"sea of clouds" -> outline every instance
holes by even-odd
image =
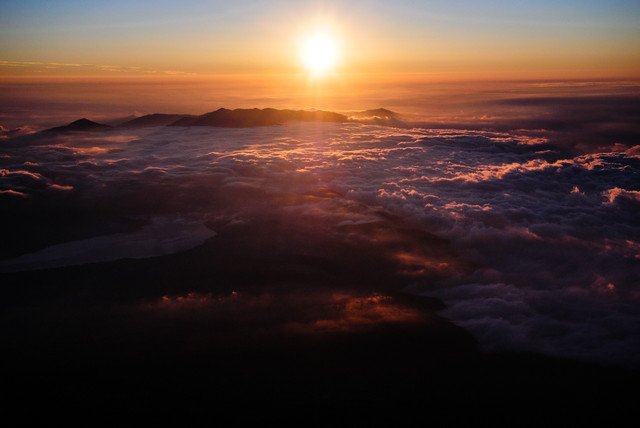
[[[446,256],[433,257],[428,242],[403,246],[396,240],[372,239],[371,244],[397,263],[397,277],[406,291],[441,298],[447,306],[441,314],[470,331],[487,351],[531,351],[598,362],[637,365],[640,355],[640,146],[616,146],[605,152],[574,152],[528,133],[386,127],[356,124],[292,124],[248,129],[196,128],[156,128],[84,134],[29,134],[0,141],[0,193],[2,222],[11,225],[0,269],[6,271],[68,265],[126,257],[146,257],[180,251],[217,237],[204,224],[249,222],[258,216],[274,216],[289,224],[292,235],[300,224],[330,224],[335,235],[366,234],[362,225],[383,224],[391,219],[447,241]]]

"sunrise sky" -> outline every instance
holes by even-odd
[[[161,0],[152,3],[136,0],[91,1],[69,0],[57,1],[27,0],[19,2],[2,1],[0,17],[0,76],[73,76],[173,74],[202,75],[246,73],[305,73],[300,51],[304,41],[318,32],[329,33],[339,47],[340,53],[332,73],[423,73],[453,77],[514,78],[549,78],[640,77],[640,3],[632,0],[588,1],[457,1],[365,0],[345,2],[331,1],[209,1],[187,0],[180,2]]]
[[[566,426],[622,426],[637,418],[637,387],[640,377],[640,0],[0,0],[0,347],[2,353],[0,414],[19,421],[69,419],[93,414],[118,426],[138,411],[145,420],[189,426],[189,418],[214,425],[261,425],[332,426],[476,425],[495,416],[508,426],[567,421]]]

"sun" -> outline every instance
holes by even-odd
[[[305,39],[301,45],[301,58],[303,66],[306,68],[312,77],[322,77],[333,70],[337,64],[339,57],[339,47],[338,40],[328,32],[318,32]]]

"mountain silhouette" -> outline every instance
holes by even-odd
[[[392,111],[384,108],[379,108],[375,109],[371,109],[363,111],[351,113],[349,118],[369,118],[390,119],[395,119],[399,117],[398,113]]]
[[[82,118],[71,123],[67,125],[52,128],[42,131],[45,132],[53,132],[57,133],[72,132],[86,132],[103,131],[112,129],[112,127],[108,125],[98,123],[85,118]]]
[[[222,127],[243,128],[259,126],[266,126],[279,125],[290,122],[348,122],[347,116],[333,112],[317,110],[308,111],[302,110],[281,110],[270,108],[260,109],[256,108],[252,109],[238,109],[230,110],[225,108],[221,108],[215,111],[198,116],[192,117],[183,117],[168,126],[205,126]]]
[[[348,115],[350,120],[362,123],[386,126],[401,126],[405,124],[401,119],[399,114],[390,110],[383,108],[378,108],[357,112],[353,112]]]
[[[399,114],[387,109],[381,108],[343,114],[329,111],[317,110],[300,110],[265,108],[241,109],[232,109],[221,108],[214,111],[200,115],[154,113],[134,118],[119,124],[116,128],[139,128],[165,126],[183,127],[200,126],[238,128],[244,128],[279,125],[292,122],[325,122],[338,123],[353,122],[370,124],[396,126],[403,125]],[[42,132],[84,132],[103,131],[113,129],[112,126],[99,123],[83,118],[66,125],[48,129]]]
[[[145,127],[164,126],[169,125],[179,120],[194,117],[193,115],[183,114],[172,114],[154,113],[131,119],[117,125],[120,127],[132,128]]]

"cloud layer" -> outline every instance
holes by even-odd
[[[270,252],[281,262],[297,254],[342,258],[355,269],[362,268],[353,252],[343,251],[347,245],[360,249],[362,258],[374,258],[394,271],[385,285],[443,299],[447,307],[442,314],[472,332],[486,350],[522,350],[610,363],[637,364],[640,354],[640,313],[638,309],[640,268],[640,146],[616,146],[605,152],[569,153],[564,146],[524,132],[499,132],[418,128],[404,129],[353,124],[296,124],[252,129],[165,128],[54,136],[33,134],[4,141],[0,152],[0,213],[3,224],[12,224],[3,255],[7,259],[73,241],[82,243],[99,235],[134,233],[159,215],[205,223],[216,232],[245,227],[251,248]],[[396,317],[382,305],[381,313],[359,313],[360,300],[352,317],[334,317],[321,324],[298,325],[298,329],[339,329],[375,318]],[[269,242],[258,241],[259,233],[250,234],[252,225],[279,231]],[[168,299],[153,305],[178,307],[201,298]],[[170,228],[155,227],[154,234],[170,236]],[[371,290],[364,296],[376,296],[371,284],[361,285]],[[414,313],[399,311],[407,321]],[[347,300],[337,302],[349,309]]]

